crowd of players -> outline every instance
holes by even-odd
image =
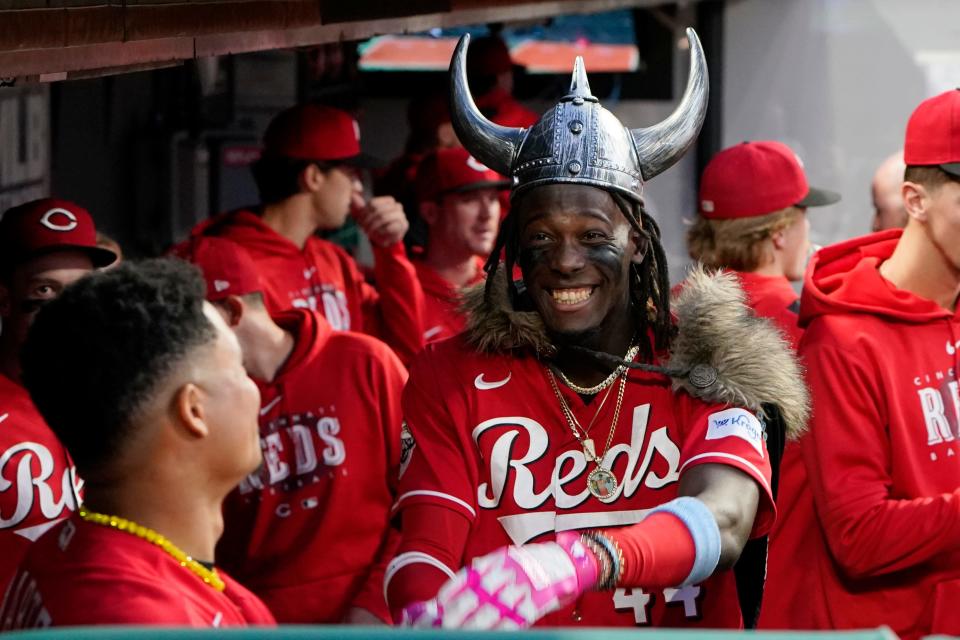
[[[119,248],[98,240],[93,217],[77,203],[48,198],[10,208],[0,220],[0,589],[0,629],[87,624],[406,624],[455,627],[634,625],[835,629],[888,625],[904,638],[959,631],[960,560],[952,528],[960,526],[960,384],[957,373],[960,327],[955,314],[960,285],[960,89],[923,101],[907,123],[904,150],[877,170],[874,233],[811,252],[807,210],[839,201],[839,194],[811,187],[793,150],[777,141],[745,142],[721,151],[706,165],[688,241],[691,257],[719,275],[696,270],[670,293],[658,229],[629,187],[587,181],[571,161],[560,179],[525,182],[515,149],[512,181],[475,158],[491,152],[462,134],[463,119],[434,97],[416,102],[409,153],[376,175],[376,197],[365,196],[362,179],[374,162],[360,151],[358,124],[346,111],[312,104],[289,108],[270,122],[254,172],[262,203],[206,220],[164,258],[120,263]],[[542,120],[509,97],[510,59],[496,41],[481,41],[483,68],[471,68],[478,106],[503,129],[564,125],[564,136],[602,125],[562,109],[600,109],[579,66],[569,95]],[[342,226],[352,215],[374,249],[371,270],[318,234]],[[758,573],[742,570],[762,539]]]

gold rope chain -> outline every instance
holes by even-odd
[[[583,387],[578,385],[568,378],[559,367],[555,367],[558,374],[563,382],[572,390],[581,395],[593,395],[611,385],[621,373],[625,371],[627,367],[621,364],[606,378],[598,384],[591,387]],[[639,345],[631,346],[623,359],[631,363],[639,351]]]
[[[214,569],[209,569],[199,562],[188,555],[161,534],[151,529],[121,517],[93,512],[81,506],[78,513],[84,521],[120,530],[147,541],[159,547],[165,552],[179,562],[181,566],[198,576],[202,581],[218,591],[224,591],[226,584]]]
[[[611,425],[603,451],[599,456],[586,445],[580,434],[582,427],[561,393],[557,385],[553,373],[548,368],[547,373],[553,390],[561,406],[562,411],[574,436],[583,449],[586,455],[592,459],[591,461],[599,467],[604,468],[602,464],[603,459],[610,447],[619,417],[626,383],[626,370],[625,368],[618,391],[618,396]]]

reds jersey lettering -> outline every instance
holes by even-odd
[[[341,466],[346,461],[346,449],[339,435],[341,427],[338,417],[326,416],[312,419],[306,424],[299,422],[301,416],[279,418],[271,424],[289,424],[260,438],[264,461],[262,470],[247,476],[239,485],[239,493],[244,494],[282,483],[293,478],[307,476],[317,471],[320,461],[327,467]]]
[[[490,448],[489,463],[490,483],[484,482],[478,487],[478,500],[480,508],[493,509],[499,508],[510,470],[514,471],[513,495],[514,503],[522,509],[535,509],[541,507],[552,497],[558,509],[571,509],[584,503],[590,497],[587,489],[571,494],[563,488],[584,477],[589,471],[586,457],[582,450],[569,450],[557,456],[552,476],[547,484],[537,488],[535,475],[527,468],[529,464],[542,458],[549,449],[549,440],[546,430],[535,420],[522,417],[488,419],[474,429],[473,436],[478,445],[486,432],[498,426],[518,426],[525,431],[529,440],[527,454],[517,458],[511,458],[520,429],[512,429],[501,433]],[[603,466],[609,469],[613,467],[621,456],[626,456],[626,471],[611,501],[632,497],[641,484],[653,489],[660,488],[678,479],[680,450],[670,438],[665,426],[651,433],[649,445],[643,450],[649,419],[650,404],[634,407],[630,442],[615,445],[604,455]],[[656,454],[666,462],[668,471],[661,476],[650,470]]]
[[[0,494],[16,491],[16,502],[14,508],[6,512],[0,511],[0,529],[13,528],[25,521],[37,503],[44,518],[54,520],[64,515],[64,510],[75,511],[76,505],[75,493],[79,488],[73,468],[64,469],[60,478],[53,477],[57,466],[53,456],[46,446],[33,442],[21,442],[9,448],[0,455]]]
[[[347,299],[343,292],[328,285],[311,285],[298,292],[291,292],[291,306],[297,308],[304,308],[322,312],[328,322],[334,330],[347,331],[351,328],[351,319]],[[305,277],[309,270],[304,270]]]

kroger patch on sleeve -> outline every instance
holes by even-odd
[[[759,454],[763,457],[763,428],[759,420],[752,413],[740,408],[732,408],[713,413],[708,416],[708,428],[706,436],[706,440],[714,440],[729,437],[737,437],[747,442],[756,449]]]

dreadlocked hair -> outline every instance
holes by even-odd
[[[630,291],[640,335],[653,334],[653,350],[647,340],[641,340],[641,352],[647,361],[653,360],[654,353],[668,349],[675,332],[670,310],[670,294],[669,275],[666,254],[663,248],[658,224],[646,211],[642,203],[631,200],[616,192],[611,192],[612,197],[635,232],[639,234],[646,245],[642,263],[630,263],[634,276]]]
[[[631,263],[632,279],[630,289],[631,300],[639,335],[653,335],[652,347],[648,340],[640,340],[640,355],[646,361],[652,361],[656,352],[667,350],[676,331],[671,319],[669,276],[666,254],[661,243],[659,225],[646,211],[641,203],[633,201],[618,193],[610,191],[611,196],[633,229],[645,243],[643,260],[639,264]],[[509,300],[514,309],[519,310],[520,293],[512,277],[520,249],[516,214],[506,216],[501,225],[493,249],[484,266],[486,276],[485,299],[491,303],[496,274],[502,261],[507,275],[506,279]]]

